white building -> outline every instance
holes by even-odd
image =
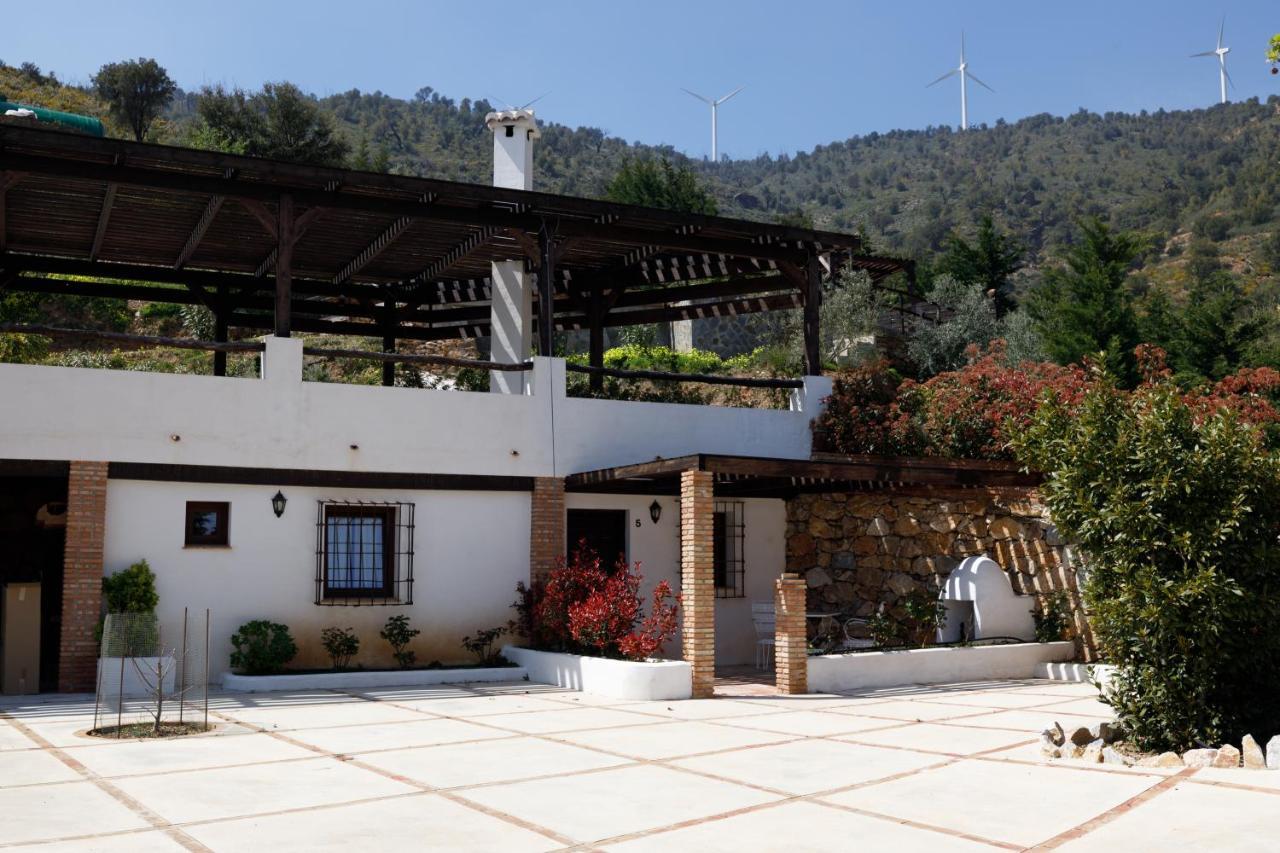
[[[553,327],[592,329],[591,365],[600,365],[603,327],[800,307],[805,312],[809,373],[817,374],[817,310],[821,279],[842,263],[887,276],[903,263],[862,255],[856,237],[533,193],[535,121],[531,111],[493,113],[494,188],[302,166],[0,124],[5,227],[0,283],[13,290],[204,304],[216,312],[214,375],[163,374],[0,363],[0,530],[14,546],[0,561],[0,584],[39,584],[42,626],[8,642],[42,654],[38,680],[48,689],[92,689],[101,577],[146,558],[157,577],[162,625],[175,632],[184,608],[212,613],[211,674],[227,669],[231,633],[246,620],[266,619],[287,624],[301,649],[295,666],[322,666],[321,628],[352,627],[361,638],[360,664],[387,665],[391,651],[376,635],[390,614],[405,613],[422,632],[413,645],[419,661],[465,662],[462,636],[509,620],[516,584],[546,572],[577,532],[641,565],[647,587],[666,579],[683,593],[683,636],[666,653],[695,659],[695,690],[708,687],[713,663],[751,663],[756,646],[749,605],[770,600],[786,562],[785,497],[799,489],[911,480],[916,475],[866,461],[812,462],[810,425],[831,385],[818,374],[789,382],[790,409],[767,410],[620,401],[568,395],[566,360],[550,357]],[[387,362],[415,360],[395,351],[398,341],[487,336],[491,339],[491,393],[304,382],[304,344],[294,331],[381,338]],[[224,376],[227,350],[261,353],[255,377]],[[266,338],[228,342],[228,329],[266,331]]]

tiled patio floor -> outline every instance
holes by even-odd
[[[681,702],[623,702],[526,683],[392,690],[215,696],[216,733],[176,740],[104,742],[80,734],[92,724],[92,702],[82,697],[0,701],[0,848],[54,851],[268,850],[273,852],[357,849],[705,851],[803,850],[934,851],[995,849],[1271,851],[1280,843],[1280,772],[1140,770],[1040,761],[1035,743],[1038,729],[1053,719],[1086,723],[1104,712],[1087,686],[1028,681],[903,688],[846,696],[778,697],[750,678],[724,680],[716,699]]]

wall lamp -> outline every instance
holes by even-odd
[[[282,516],[285,510],[287,499],[279,489],[276,494],[271,499],[272,508],[277,519]]]
[[[649,507],[649,512],[651,520],[655,525],[659,522],[662,512],[662,505],[655,499]]]

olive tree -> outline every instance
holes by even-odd
[[[106,102],[113,117],[131,130],[136,141],[143,141],[152,124],[168,104],[177,88],[165,69],[153,59],[140,58],[103,65],[92,79],[96,93]]]

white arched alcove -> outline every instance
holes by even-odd
[[[951,572],[939,596],[946,609],[947,621],[938,632],[939,642],[953,642],[961,639],[961,625],[966,639],[977,640],[995,637],[1012,637],[1029,641],[1034,639],[1033,598],[1017,594],[1013,589],[1009,578],[1000,565],[988,556],[968,557]]]

